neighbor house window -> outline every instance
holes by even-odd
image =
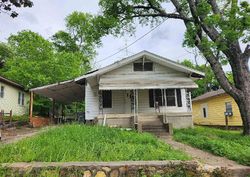
[[[24,93],[22,92],[18,92],[18,104],[23,106],[24,104]]]
[[[203,118],[207,118],[208,116],[208,109],[207,105],[203,105],[202,108],[201,112],[202,110],[202,116]]]
[[[103,108],[112,108],[112,91],[110,90],[105,90],[103,91],[102,92],[103,106]]]
[[[133,65],[134,71],[153,71],[153,63],[151,62],[137,62],[139,63],[134,63]]]
[[[232,103],[230,102],[226,102],[225,104],[226,108],[226,112],[232,112]]]
[[[0,91],[0,97],[3,98],[4,96],[4,86],[1,86]]]
[[[150,90],[149,91],[149,103],[150,107],[154,107],[156,104],[157,101],[158,103],[158,105],[161,106],[176,106],[176,102],[177,100],[177,105],[178,107],[182,107],[182,106],[181,89],[152,89]],[[166,102],[165,104],[164,91],[166,92]]]

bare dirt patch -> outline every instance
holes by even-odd
[[[32,128],[25,126],[21,127],[16,128],[16,127],[9,128],[2,130],[2,138],[0,142],[0,144],[6,144],[15,142],[27,137],[30,137],[38,133],[43,129],[39,128]]]

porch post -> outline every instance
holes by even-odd
[[[167,108],[167,104],[166,93],[166,89],[163,90],[164,94],[164,98],[165,102],[164,107],[165,108],[164,115],[164,123],[168,123],[166,114]]]
[[[55,99],[52,99],[52,117],[54,120],[55,116]]]
[[[138,101],[138,90],[136,90],[136,108],[137,120],[138,118],[138,108],[139,110]],[[137,121],[138,123],[138,120]]]
[[[29,109],[29,116],[30,122],[31,124],[31,120],[33,116],[33,101],[34,95],[33,91],[30,92],[30,96]]]

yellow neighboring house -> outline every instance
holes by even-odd
[[[12,110],[12,114],[15,115],[23,115],[28,113],[28,106],[29,96],[28,92],[26,92],[23,86],[19,84],[1,76],[0,77],[0,111],[2,111],[2,110],[6,113],[10,112],[10,110]]]
[[[197,97],[192,100],[193,112],[193,118],[194,124],[199,125],[204,125],[221,126],[225,126],[225,112],[232,112],[232,116],[228,116],[228,126],[242,126],[242,122],[238,106],[237,105],[233,98],[229,95],[223,90],[219,89],[220,90],[208,92],[202,95]]]

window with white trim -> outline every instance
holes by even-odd
[[[23,92],[18,92],[18,104],[22,106],[24,105],[24,104],[25,99],[24,101],[25,97],[24,99],[25,95]]]
[[[208,118],[208,108],[207,104],[205,104],[201,106],[202,119],[203,118]]]

